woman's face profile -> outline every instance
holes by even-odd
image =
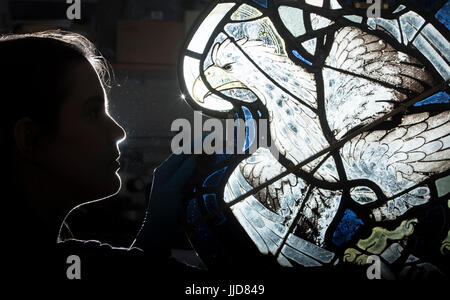
[[[73,63],[67,74],[66,83],[68,95],[62,102],[57,129],[56,133],[48,138],[41,146],[40,156],[45,166],[60,183],[72,189],[70,193],[74,193],[86,200],[93,200],[112,195],[120,189],[121,182],[117,172],[119,168],[118,160],[119,154],[118,143],[125,138],[125,132],[107,112],[107,98],[101,82],[93,68],[87,61]]]

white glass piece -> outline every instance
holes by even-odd
[[[258,45],[270,48],[271,47],[275,48],[272,52],[280,53],[285,53],[285,47],[284,42],[276,30],[271,20],[267,17],[256,20],[245,22],[234,23],[230,23],[224,26],[225,32],[236,40],[240,40],[243,38],[247,39],[248,43],[245,43],[246,46],[254,46]]]
[[[262,254],[268,254],[269,252],[269,248],[265,241],[255,229],[242,214],[239,210],[235,210],[232,208],[233,213],[241,225]]]
[[[281,266],[286,267],[293,267],[293,266],[285,256],[280,253],[281,254],[277,257],[277,261]]]
[[[441,178],[435,181],[436,186],[437,190],[438,197],[444,196],[446,194],[450,192],[450,175],[447,176],[442,178]]]
[[[260,11],[252,6],[246,4],[242,4],[233,14],[232,13],[231,20],[236,21],[241,21],[248,20],[261,16],[262,14]]]
[[[278,10],[281,19],[286,28],[289,30],[294,37],[297,37],[304,34],[306,32],[305,30],[303,18],[303,12],[301,9],[285,6],[280,6]]]
[[[445,81],[450,78],[450,67],[446,62],[430,43],[420,34],[414,39],[413,45],[430,61]]]
[[[394,14],[399,12],[405,9],[406,7],[403,5],[399,5],[393,12]]]
[[[334,10],[338,9],[342,9],[342,6],[336,1],[338,0],[331,0],[330,3],[331,8]]]
[[[368,18],[367,23],[369,27],[373,30],[377,29],[376,28],[376,25],[378,25],[389,32],[397,41],[401,42],[402,40],[401,33],[397,20],[390,20],[382,18]]]
[[[305,3],[313,6],[322,7],[323,5],[323,0],[305,0]]]
[[[337,170],[333,157],[329,157],[326,161],[322,163],[318,169],[314,174],[314,177],[318,179],[323,180],[330,182],[335,182],[339,180],[339,176]]]
[[[265,249],[265,246],[270,253],[274,254],[280,246],[283,240],[282,236],[272,229],[277,228],[271,222],[261,216],[253,209],[248,204],[245,200],[234,205],[232,208],[233,213],[237,218],[247,233],[257,245],[263,241],[263,246],[262,244],[259,248]],[[256,234],[258,237],[253,236]]]
[[[258,100],[258,99],[255,94],[254,94],[249,90],[248,89],[236,88],[237,89],[233,89],[222,91],[220,92],[226,96],[236,99],[236,100],[248,103],[252,103]]]
[[[214,48],[215,47],[211,47],[207,54],[205,58],[204,63],[203,69],[205,70],[210,66],[214,64],[212,60],[212,51]],[[220,43],[224,41],[227,37],[225,34],[221,33],[215,38],[213,45],[217,44],[215,43]]]
[[[206,45],[212,33],[215,29],[218,24],[235,4],[236,3],[222,3],[217,5],[203,21],[195,33],[191,41],[188,46],[188,50],[199,53],[203,53]]]
[[[361,16],[353,15],[347,15],[343,17],[353,22],[357,23],[361,23],[363,19]]]
[[[424,186],[423,187],[419,187],[407,193],[400,195],[400,196],[386,202],[386,204],[372,210],[372,213],[376,221],[389,220],[394,220],[408,211],[411,207],[422,205],[428,202],[431,197],[428,187]]]
[[[221,111],[223,112],[231,110],[234,106],[229,102],[220,97],[215,95],[210,95],[212,96],[209,96],[204,99],[204,103],[199,103],[201,106],[205,108],[210,110]]]
[[[334,23],[334,22],[329,19],[318,15],[313,13],[310,14],[311,20],[311,25],[313,30],[317,30],[319,29],[324,28]]]
[[[372,30],[375,30],[376,28],[376,23],[374,18],[369,18],[367,19],[367,23],[368,27]]]
[[[187,56],[185,56],[183,66],[183,74],[186,87],[192,99],[194,99],[193,90],[194,83],[199,75],[199,71],[200,61],[191,57]]]
[[[428,201],[431,197],[429,188],[426,186],[421,186],[423,187],[418,187],[399,197],[402,200],[413,206],[416,206],[421,205],[428,202]]]
[[[400,16],[399,20],[401,25],[401,29],[403,34],[403,40],[405,45],[406,45],[411,41],[412,41],[414,37],[418,31],[425,22],[425,21],[421,16],[416,13],[412,11],[410,11]]]
[[[450,61],[450,44],[444,36],[431,24],[427,24],[420,33],[422,36],[423,34],[425,38],[431,42],[434,47],[435,48],[440,52],[441,56],[445,57],[447,61]]]
[[[316,50],[317,38],[313,38],[313,39],[308,40],[302,43],[302,45],[305,49],[307,51],[311,54],[314,55]]]
[[[287,245],[284,245],[281,251],[282,254],[296,262],[301,265],[307,267],[321,266],[322,264],[306,255],[302,253]]]
[[[371,189],[365,186],[357,186],[359,187],[355,187],[350,190],[350,195],[353,200],[358,203],[362,205],[370,203],[376,201],[378,198],[374,191]]]
[[[243,218],[245,218],[257,233],[261,236],[268,247],[269,251],[274,255],[284,239],[278,235],[268,226],[270,223],[255,212],[245,201],[241,201],[233,206],[232,210],[235,215],[241,214]]]
[[[402,253],[404,249],[399,243],[394,243],[386,249],[380,256],[390,264],[394,263],[394,262],[400,258]]]
[[[330,263],[334,256],[334,253],[329,251],[303,239],[296,236],[292,234],[289,234],[286,243],[293,248],[311,257],[320,262],[325,263]]]

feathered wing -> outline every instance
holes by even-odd
[[[278,253],[277,258],[281,265],[291,266],[290,260],[305,266],[319,266],[332,260],[335,254],[317,246],[312,243],[293,234],[289,230],[295,216],[301,207],[306,211],[317,208],[317,205],[313,207],[316,199],[322,192],[318,190],[305,200],[307,186],[301,179],[292,174],[284,179],[276,182],[265,189],[232,206],[233,213],[262,254],[270,253],[274,255]],[[228,202],[248,191],[275,175],[285,170],[268,150],[262,148],[245,160],[234,170],[225,187],[224,194],[224,201]],[[304,206],[300,204],[304,201],[313,202]],[[338,202],[333,205],[337,206]]]
[[[355,27],[345,27],[336,32],[335,39],[324,69],[325,104],[327,121],[338,139],[342,138],[348,131],[357,126],[367,124],[394,109],[397,103],[405,100],[408,94],[417,94],[436,83],[432,76],[417,59],[398,51],[377,36],[366,33]],[[439,114],[431,114],[427,112],[408,115],[404,115],[400,123],[395,128],[364,133],[347,142],[340,151],[348,179],[368,179],[376,183],[390,200],[375,211],[376,219],[393,219],[402,214],[412,206],[425,203],[430,197],[428,187],[419,186],[402,195],[404,191],[415,186],[432,175],[446,171],[449,167],[450,149],[450,116],[447,110]],[[378,199],[372,190],[367,188],[354,190],[352,196],[354,200],[363,204]]]
[[[292,196],[291,203],[281,203],[282,199],[277,198],[284,191],[290,190],[292,194],[296,194],[299,200],[301,198],[303,185],[297,184],[296,176],[292,175],[287,181],[276,183],[260,192],[241,201],[231,207],[233,213],[262,254],[266,254],[270,253],[275,254],[281,245],[289,227],[288,222],[287,214],[281,212],[281,207],[292,212],[298,204]],[[242,162],[240,167],[236,168],[228,180],[224,190],[224,201],[228,202],[254,188],[250,183],[257,184],[257,182],[264,181],[262,174],[269,176],[274,172],[282,168],[274,158],[270,158],[270,152],[261,149],[249,158]]]
[[[427,112],[403,116],[401,123],[395,129],[385,130],[378,130],[368,133],[364,133],[356,137],[345,144],[340,153],[343,160],[348,179],[356,179],[363,178],[368,179],[376,183],[390,200],[384,205],[375,211],[376,220],[389,219],[394,219],[413,206],[425,203],[430,199],[429,188],[419,184],[433,175],[447,171],[450,167],[450,112],[446,111],[435,115]],[[409,188],[414,188],[407,193],[401,194]]]
[[[338,30],[335,34],[335,38],[323,71],[325,95],[325,106],[327,118],[330,127],[339,139],[351,129],[358,125],[367,124],[384,114],[392,110],[398,102],[405,100],[409,94],[417,94],[423,92],[426,88],[434,85],[435,81],[433,77],[417,59],[395,49],[384,40],[374,35],[365,32],[358,28],[349,26]]]
[[[345,70],[351,73],[359,75],[401,88],[413,91],[417,93],[423,92],[426,85],[433,86],[434,80],[430,73],[426,71],[423,65],[420,61],[413,57],[397,50],[384,40],[377,36],[363,31],[362,29],[355,27],[349,26],[339,29],[335,34],[334,41],[331,49],[326,61],[326,65],[335,68]]]

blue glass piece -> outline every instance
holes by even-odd
[[[437,3],[438,1],[442,1],[440,0],[426,0],[428,1],[420,0],[408,0],[409,4],[411,4],[424,10],[430,12]],[[392,0],[389,1],[393,2]]]
[[[445,103],[449,103],[450,97],[446,92],[440,92],[438,93],[433,95],[425,99],[414,104],[415,107],[418,107],[432,104]]]
[[[219,207],[217,201],[216,194],[204,194],[203,197],[205,206],[208,213],[211,213],[219,209]],[[215,225],[219,225],[223,224],[226,220],[225,216],[221,213],[213,217],[213,221]]]
[[[345,209],[344,215],[336,229],[336,230],[333,234],[332,241],[335,245],[340,246],[345,242],[349,241],[358,229],[360,226],[364,224],[362,220],[358,218],[356,214],[350,209]]]
[[[299,52],[296,50],[292,50],[292,53],[299,59],[309,65],[312,66],[312,63],[301,56]]]
[[[228,167],[227,166],[223,168],[214,172],[211,174],[204,180],[203,187],[217,187],[221,182],[221,180],[224,174]]]
[[[206,248],[206,251],[210,252],[210,248],[212,239],[213,232],[212,232],[208,223],[201,223],[194,228],[196,235],[200,242],[199,248]],[[186,219],[187,223],[193,223],[201,218],[202,214],[197,200],[198,199],[194,198],[189,201],[189,202],[186,208]]]
[[[242,109],[244,113],[246,128],[245,135],[244,151],[247,150],[254,141],[256,136],[255,122],[251,122],[249,121],[254,119],[253,118],[252,114],[248,108],[242,105]]]
[[[348,6],[353,6],[353,0],[345,0],[345,2],[346,2]]]
[[[450,3],[448,0],[444,5],[435,15],[436,19],[443,24],[446,28],[450,30]]]
[[[203,194],[204,203],[206,208],[208,212],[209,213],[213,212],[218,209],[217,201],[216,198],[216,194]]]
[[[231,154],[224,153],[227,152],[225,150],[225,148],[222,154],[216,154],[216,158],[215,163],[219,163],[231,157],[233,155]]]
[[[261,117],[262,117],[262,114],[260,110],[257,110],[258,116]]]
[[[244,116],[246,121],[251,119],[253,118],[251,113],[250,111],[247,107],[243,106],[242,107],[244,114]]]
[[[265,8],[269,7],[268,6],[268,0],[253,0],[253,2]]]
[[[200,210],[196,199],[194,198],[189,201],[189,202],[186,209],[186,218],[188,223],[192,223],[194,222],[201,217]]]

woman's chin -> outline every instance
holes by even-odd
[[[94,185],[95,189],[88,192],[89,196],[88,202],[89,201],[97,200],[115,195],[120,191],[122,183],[120,177],[117,173],[117,172],[112,175],[108,176],[108,178],[104,178],[104,179],[108,179],[98,183],[98,184]]]
[[[108,190],[106,193],[107,195],[103,196],[105,197],[112,196],[116,194],[120,191],[122,184],[121,178],[119,174],[116,172],[115,172],[111,179]]]

